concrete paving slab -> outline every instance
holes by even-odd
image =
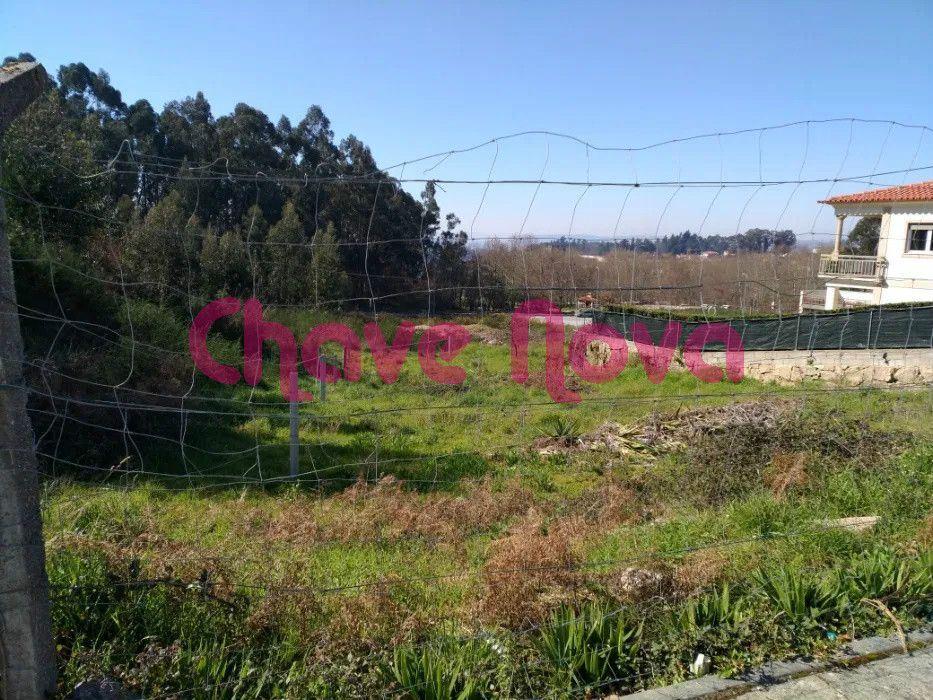
[[[804,698],[815,700],[933,700],[933,633],[917,632],[908,635],[908,643],[914,650],[907,654],[902,653],[903,646],[898,638],[868,638],[854,641],[841,648],[836,659],[823,661],[799,660],[770,662],[735,679],[725,679],[711,675],[661,688],[656,688],[625,696],[634,700],[691,700],[695,698],[751,698],[755,700],[787,700],[791,698]],[[861,664],[850,668],[840,667],[839,664]],[[870,660],[876,656],[885,656],[877,660]]]
[[[874,661],[849,669],[834,669],[795,679],[788,680],[777,685],[755,689],[741,695],[742,700],[788,700],[792,698],[804,698],[812,700],[930,700],[933,696],[933,647],[927,647],[906,655],[901,654]]]

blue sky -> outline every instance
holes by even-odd
[[[203,89],[218,115],[244,100],[276,119],[283,113],[296,121],[310,104],[321,104],[339,138],[352,132],[368,143],[382,166],[527,130],[553,130],[603,146],[639,146],[678,137],[810,120],[855,117],[933,126],[933,68],[922,39],[933,23],[933,4],[927,2],[727,3],[529,3],[181,2],[96,2],[87,4],[6,0],[0,6],[0,44],[4,53],[31,51],[53,71],[63,62],[84,61],[93,69],[105,68],[128,102],[145,96],[156,107]],[[933,165],[933,131],[842,121],[697,140],[636,153],[594,151],[572,140],[538,134],[506,140],[462,155],[405,166],[406,178],[495,178],[630,181],[817,179]],[[831,188],[830,184],[739,189],[599,188],[516,185],[465,185],[445,185],[440,204],[456,211],[475,236],[524,233],[594,235],[662,234],[687,229],[723,234],[757,225],[828,231],[832,215],[817,203]],[[929,170],[877,179],[885,184],[932,179]],[[833,192],[865,189],[863,184],[837,183]]]

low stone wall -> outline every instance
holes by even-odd
[[[849,386],[913,385],[933,384],[933,349],[909,349],[905,350],[880,349],[872,350],[757,351],[744,353],[745,375],[763,381],[774,381],[784,385],[805,380],[819,380]],[[724,367],[724,353],[711,352],[703,354],[707,361]]]

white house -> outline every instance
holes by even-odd
[[[837,196],[820,202],[833,206],[836,216],[836,223],[833,253],[820,255],[819,278],[826,280],[825,290],[809,290],[801,292],[800,307],[832,310],[848,306],[890,304],[908,302],[933,302],[933,181]],[[846,217],[881,216],[879,240],[875,256],[841,255],[843,224]]]

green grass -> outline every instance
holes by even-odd
[[[907,627],[929,621],[933,433],[928,392],[828,391],[821,385],[786,388],[754,382],[706,384],[679,370],[654,386],[635,360],[614,382],[579,387],[585,401],[573,407],[553,404],[539,381],[521,387],[510,380],[509,346],[473,343],[457,359],[469,375],[463,388],[440,387],[425,380],[411,355],[397,384],[381,385],[366,352],[362,382],[329,386],[327,400],[301,406],[302,482],[192,489],[219,473],[268,480],[288,473],[288,415],[271,365],[255,391],[199,383],[192,393],[254,402],[255,416],[246,404],[192,402],[192,408],[221,407],[246,415],[189,416],[184,464],[177,443],[139,438],[143,469],[168,476],[88,482],[61,479],[46,482],[42,502],[63,691],[81,679],[110,674],[147,696],[184,691],[190,697],[566,697],[644,687],[683,678],[697,650],[712,654],[715,672],[729,674],[764,659],[826,650],[834,638],[892,631],[889,618],[862,598],[880,598]],[[528,447],[537,439],[577,437],[610,420],[633,425],[653,414],[756,399],[797,401],[777,434],[738,429],[689,441],[676,449],[617,455],[585,450],[545,456]],[[800,453],[803,475],[779,492],[767,481],[778,457]],[[662,581],[653,591],[625,592],[618,585],[627,567],[654,571]],[[822,519],[880,514],[879,525],[866,533],[823,528]],[[533,344],[531,371],[543,371],[543,349]],[[289,319],[297,330],[315,321],[307,314]],[[250,450],[239,457],[210,454]]]
[[[510,347],[506,344],[490,346],[474,340],[455,361],[468,372],[463,386],[449,387],[433,383],[422,374],[414,349],[408,356],[397,382],[387,386],[380,381],[368,350],[364,350],[362,380],[328,385],[326,400],[301,404],[301,466],[310,478],[335,479],[339,487],[374,469],[368,464],[377,453],[387,472],[411,480],[449,481],[490,472],[488,453],[523,445],[538,436],[541,428],[558,419],[588,431],[608,418],[627,421],[654,410],[728,400],[732,395],[760,392],[764,386],[756,382],[707,384],[683,371],[672,371],[660,386],[650,383],[636,357],[616,380],[603,385],[579,384],[582,402],[575,406],[557,405],[550,399],[540,378],[523,387],[510,378]],[[263,380],[255,389],[241,383],[231,391],[201,377],[192,394],[230,399],[223,402],[189,401],[191,408],[242,415],[188,415],[187,465],[180,461],[177,444],[154,440],[147,447],[146,470],[182,476],[187,471],[215,474],[222,468],[223,474],[244,474],[258,479],[255,452],[247,452],[258,443],[263,479],[283,477],[288,469],[288,414],[278,386],[277,357],[266,358]],[[544,359],[543,343],[532,343],[529,363],[531,373],[543,373]],[[318,384],[302,372],[301,388],[319,397]],[[318,318],[304,316],[302,321],[291,319],[294,329],[310,328]],[[211,452],[244,452],[219,461]],[[359,326],[366,318],[352,319],[351,326]]]

